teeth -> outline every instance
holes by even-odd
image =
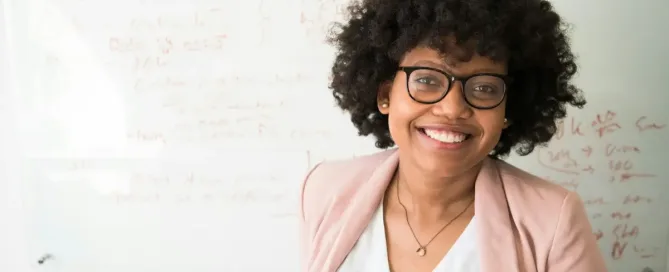
[[[427,135],[431,138],[442,142],[449,143],[458,143],[464,141],[468,135],[461,133],[448,131],[438,130],[424,129],[426,135]]]

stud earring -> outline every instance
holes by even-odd
[[[381,106],[383,108],[387,108],[389,106],[388,103],[382,103]]]
[[[504,118],[504,121],[502,122],[507,123],[508,122],[507,118]]]

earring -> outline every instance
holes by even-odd
[[[382,103],[381,106],[383,108],[387,108],[389,106],[388,103]]]
[[[505,117],[503,122],[506,124],[508,122],[507,117],[506,119]]]

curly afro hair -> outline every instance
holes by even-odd
[[[546,144],[557,131],[557,121],[566,116],[566,103],[582,109],[586,102],[580,90],[570,82],[577,69],[568,41],[566,25],[549,2],[541,0],[423,0],[419,1],[403,0],[364,0],[351,3],[347,8],[349,19],[344,23],[336,23],[328,40],[337,50],[329,86],[339,107],[351,114],[351,120],[362,136],[374,134],[377,148],[388,148],[394,146],[388,127],[388,117],[380,113],[377,106],[377,92],[380,85],[393,80],[402,57],[410,50],[419,46],[427,46],[446,54],[449,50],[449,41],[457,50],[459,60],[466,61],[475,53],[497,61],[506,61],[509,75],[513,80],[508,87],[506,116],[513,124],[503,131],[499,142],[489,155],[494,158],[499,159],[508,155],[513,147],[520,156],[530,154],[536,146]]]

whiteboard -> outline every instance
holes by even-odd
[[[341,19],[340,1],[313,0],[249,1],[174,0],[166,1],[138,0],[16,0],[7,2],[12,64],[16,69],[17,147],[21,152],[19,172],[22,200],[28,213],[27,244],[32,268],[42,271],[298,271],[296,210],[298,187],[305,172],[318,160],[357,156],[375,151],[372,139],[358,137],[347,116],[337,109],[326,84],[334,51],[322,41],[329,21]],[[627,1],[588,1],[563,0],[555,4],[573,25],[573,42],[582,68],[577,81],[590,103],[585,110],[571,111],[558,138],[530,156],[509,158],[514,164],[578,192],[586,203],[602,252],[611,271],[666,271],[669,239],[669,215],[663,207],[669,205],[666,162],[669,112],[664,105],[669,99],[664,82],[669,66],[669,41],[659,34],[669,22],[669,2],[648,0],[635,6]],[[54,256],[40,265],[34,261],[47,254]]]
[[[20,185],[20,181],[15,170],[20,164],[19,158],[20,154],[16,146],[16,120],[13,100],[15,96],[12,91],[12,70],[8,59],[10,51],[7,44],[7,27],[5,17],[5,4],[0,0],[0,123],[2,127],[0,131],[0,217],[2,221],[0,225],[0,258],[0,271],[24,271],[28,268],[27,251],[27,246],[25,239],[24,211],[22,206]]]

